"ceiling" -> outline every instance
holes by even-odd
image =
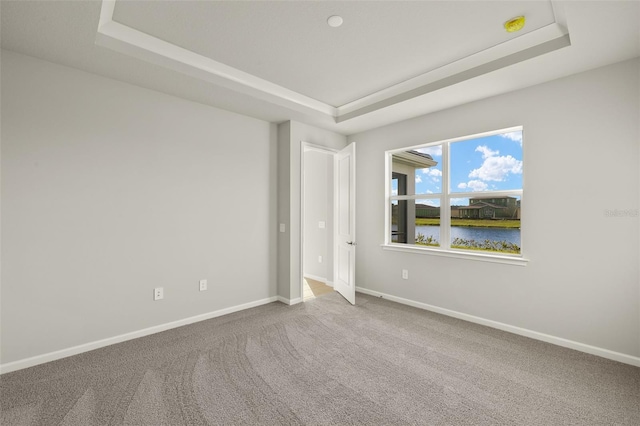
[[[408,2],[399,7],[397,2],[369,2],[365,7],[359,2],[223,2],[194,2],[185,7],[185,2],[142,2],[122,1],[116,3],[113,20],[120,23],[336,107],[354,101],[381,90],[555,22],[554,15],[550,2],[510,3],[494,3],[476,2],[465,4],[462,14],[460,2]],[[502,28],[503,21],[523,14],[529,18],[522,32],[509,34]],[[342,16],[346,22],[339,28],[331,28],[325,20],[334,13]]]
[[[292,1],[282,2],[260,1],[4,1],[0,2],[2,48],[19,52],[176,96],[274,122],[293,119],[346,134],[350,134],[616,62],[640,56],[640,2],[478,1]],[[521,14],[528,19],[523,31],[507,34],[502,23]],[[338,14],[344,18],[344,24],[336,29],[327,25],[327,17]]]

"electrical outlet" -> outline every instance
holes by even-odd
[[[285,225],[284,223],[280,223],[279,226],[279,232],[284,233],[286,228],[285,229]]]
[[[318,262],[321,263],[323,262],[323,258],[320,254],[320,256],[318,256]]]
[[[164,298],[164,294],[163,287],[159,287],[154,289],[154,301],[160,300]]]
[[[199,282],[199,290],[202,291],[206,291],[208,287],[207,286],[207,280],[205,279],[201,279]]]
[[[409,276],[408,270],[404,269],[402,271],[402,278],[406,280],[410,277]]]

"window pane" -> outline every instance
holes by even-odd
[[[450,143],[450,178],[451,192],[475,192],[522,189],[522,130],[518,131]]]
[[[403,173],[393,172],[392,175],[391,195],[407,195],[407,175]]]
[[[415,184],[416,182],[415,194],[438,194],[442,192],[442,145],[438,145],[425,148],[422,148],[415,150],[423,155],[429,155],[437,164],[427,167],[416,169],[415,174]]]
[[[442,145],[432,147],[422,148],[415,150],[409,150],[396,153],[392,155],[392,169],[394,177],[401,174],[407,176],[406,194],[410,195],[421,194],[438,194],[442,192],[442,167],[441,163],[442,151]]]
[[[407,243],[407,200],[391,201],[391,242],[400,243]]]
[[[440,199],[423,199],[421,200],[395,200],[391,201],[391,242],[398,243],[423,245],[432,246],[439,246],[440,232]]]
[[[467,198],[451,198],[451,248],[516,254],[520,254],[521,241],[520,230],[520,197],[481,195],[477,197]]]
[[[415,238],[415,244],[429,246],[440,246],[440,199],[423,199],[415,201],[415,228],[414,232]]]

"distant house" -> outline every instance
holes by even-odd
[[[440,218],[440,209],[441,208],[425,204],[415,204],[415,218]]]
[[[457,206],[457,215],[454,216],[454,211],[452,208],[452,217],[475,219],[520,219],[520,202],[514,197],[507,197],[480,197],[470,198],[468,206]]]
[[[469,206],[451,206],[451,218],[474,219],[520,219],[520,201],[513,197],[476,197],[469,199]],[[440,207],[433,206],[428,204],[415,204],[415,218],[440,218]],[[402,202],[392,206],[392,211],[393,217],[398,217],[398,213],[399,209],[406,208],[406,201]]]

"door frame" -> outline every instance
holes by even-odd
[[[323,153],[331,156],[331,161],[335,162],[336,154],[340,151],[335,149],[307,142],[301,141],[300,157],[300,249],[299,257],[300,271],[299,281],[300,293],[300,300],[304,303],[304,263],[305,223],[305,152],[314,151]],[[332,225],[331,229],[327,228],[327,232],[331,232],[332,237],[334,235],[335,226],[336,206],[334,201],[333,210],[329,213],[333,216],[331,221]],[[334,179],[333,185],[329,189],[332,194],[332,198],[335,198],[335,192],[336,188],[335,175],[336,171],[334,166],[333,173]],[[332,284],[335,280],[336,268],[336,264],[334,259],[333,263],[332,278]],[[335,258],[335,240],[331,250]]]

